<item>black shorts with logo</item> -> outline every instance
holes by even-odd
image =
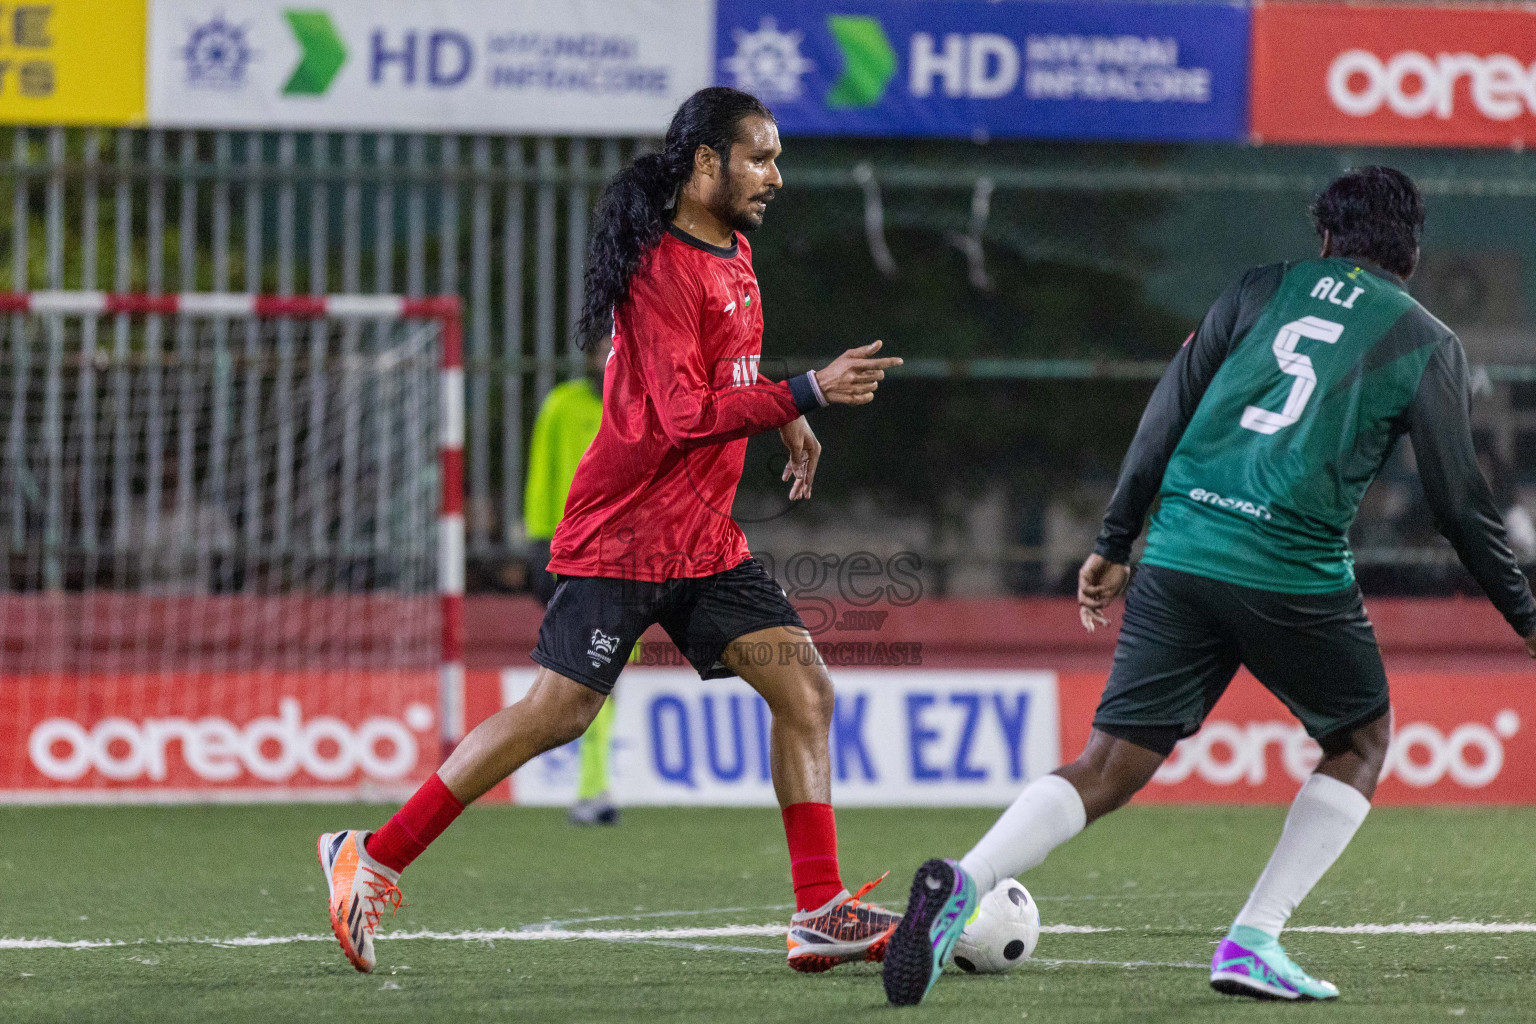
[[[1274,693],[1328,750],[1355,729],[1388,711],[1388,686],[1376,639],[1357,586],[1325,594],[1291,594],[1248,588],[1163,567],[1140,565],[1126,594],[1124,616],[1111,673],[1094,720],[1094,728],[1167,755],[1178,739],[1195,734],[1241,664]]]
[[[776,626],[805,627],[784,592],[754,557],[731,569],[705,577],[675,579],[658,583],[611,578],[561,576],[544,614],[533,661],[604,694],[610,693],[636,642],[651,625],[659,623],[704,680],[736,675],[720,661],[727,644],[744,635]]]

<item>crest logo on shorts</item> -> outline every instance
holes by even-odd
[[[620,638],[605,633],[599,629],[593,629],[587,655],[591,662],[592,667],[596,668],[611,661],[618,648]]]

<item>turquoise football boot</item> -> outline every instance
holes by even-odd
[[[1276,938],[1252,927],[1234,925],[1218,947],[1212,961],[1211,987],[1220,993],[1258,998],[1299,1001],[1330,1000],[1338,997],[1339,989],[1330,982],[1311,977],[1288,956]]]
[[[974,915],[978,900],[975,882],[955,860],[933,859],[924,863],[914,878],[905,915],[891,936],[884,960],[883,981],[888,1000],[895,1005],[916,1005],[922,1001],[938,979],[965,925]]]

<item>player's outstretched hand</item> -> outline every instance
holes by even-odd
[[[874,358],[883,346],[883,341],[877,340],[870,344],[848,350],[823,369],[816,371],[816,383],[829,403],[859,405],[871,402],[887,368],[901,365],[903,360],[898,357]]]
[[[781,478],[785,482],[794,479],[789,495],[791,501],[811,498],[812,485],[822,447],[803,415],[780,429],[780,435],[790,454]]]
[[[1128,565],[1111,562],[1096,553],[1089,555],[1080,569],[1078,593],[1080,620],[1087,631],[1092,632],[1100,625],[1109,625],[1109,620],[1103,611],[1126,589],[1130,579],[1131,571]]]

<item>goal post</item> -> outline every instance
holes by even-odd
[[[431,772],[464,731],[464,387],[460,301],[456,296],[38,293],[0,293],[0,658],[0,800],[342,799],[399,796]]]

